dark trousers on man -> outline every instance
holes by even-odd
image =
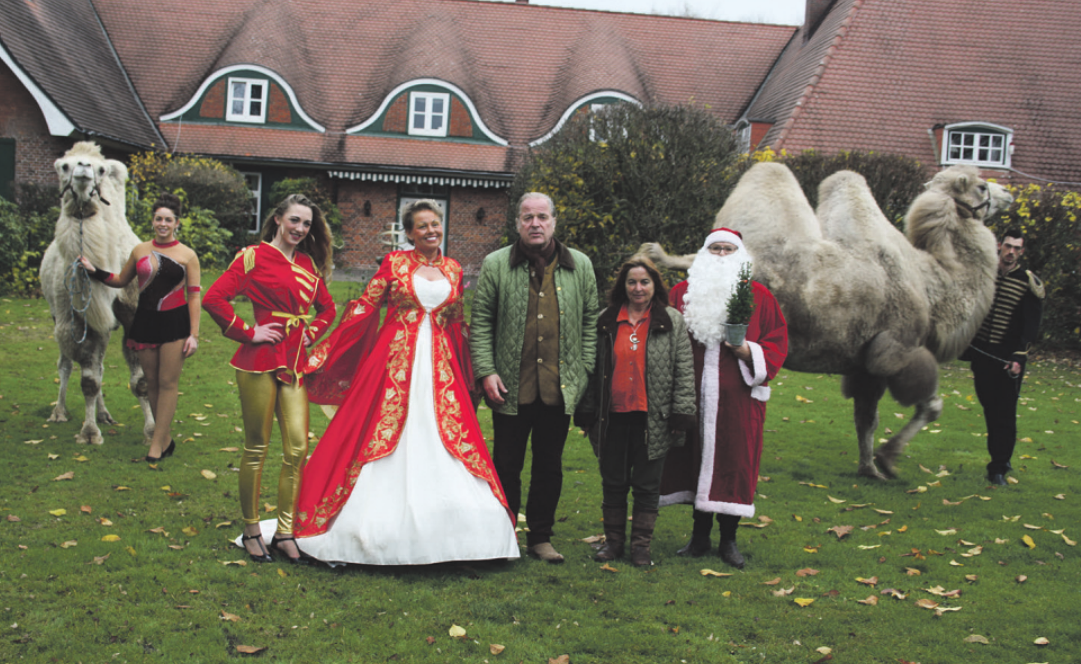
[[[526,519],[528,526],[527,545],[532,546],[551,540],[557,507],[562,488],[562,455],[569,429],[570,419],[563,406],[549,406],[538,400],[533,403],[519,406],[517,415],[493,414],[494,447],[493,462],[506,496],[509,508],[518,515],[521,505],[521,473],[524,467],[527,445],[532,433],[532,463],[526,511]]]
[[[1022,376],[1011,377],[1004,367],[1007,361],[989,357],[977,352],[970,363],[973,371],[976,394],[983,409],[987,432],[987,445],[991,460],[987,467],[987,475],[1004,474],[1011,469],[1010,460],[1012,456],[1017,436],[1016,409]]]
[[[609,414],[609,422],[604,442],[599,454],[599,465],[602,482],[603,504],[609,507],[626,507],[628,491],[634,490],[634,512],[658,511],[661,481],[664,465],[664,457],[650,461],[646,441],[646,432],[648,424],[647,413],[643,412],[619,413],[613,412]]]

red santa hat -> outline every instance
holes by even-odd
[[[740,250],[745,249],[742,239],[742,234],[738,231],[731,229],[722,227],[714,230],[708,235],[702,248],[705,249],[717,242],[726,242],[735,245]]]

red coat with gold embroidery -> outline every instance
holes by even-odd
[[[344,505],[364,464],[390,455],[397,447],[408,415],[409,393],[418,334],[426,312],[416,296],[413,284],[417,268],[428,263],[415,251],[389,253],[360,299],[350,302],[341,322],[328,339],[313,350],[309,360],[307,382],[311,402],[341,405],[306,465],[296,509],[295,535],[305,537],[322,534]],[[452,259],[440,258],[432,263],[450,281],[451,295],[431,312],[432,325],[434,402],[440,437],[445,448],[473,475],[487,482],[496,498],[506,507],[507,503],[473,409],[469,389],[473,381],[463,326],[462,274],[460,265]],[[388,306],[383,325],[379,329],[379,314],[382,303]]]
[[[249,372],[276,372],[281,382],[292,383],[301,380],[308,359],[303,340],[305,333],[314,340],[323,334],[333,322],[336,314],[336,307],[312,259],[306,254],[297,251],[292,262],[275,246],[264,242],[244,248],[238,253],[229,267],[210,287],[203,298],[202,305],[222,329],[225,336],[241,343],[231,362],[232,367]],[[237,315],[230,301],[238,295],[244,295],[252,302],[256,326],[276,322],[282,324],[286,336],[278,343],[253,343],[254,328]],[[314,307],[315,316],[308,313]]]

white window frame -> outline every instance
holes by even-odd
[[[409,97],[408,134],[418,136],[447,137],[450,117],[450,94],[443,92],[411,92]],[[436,113],[432,110],[434,101],[441,101],[443,106],[443,113]],[[432,120],[437,117],[441,119],[441,126],[437,128],[432,127]],[[425,109],[418,111],[416,105],[418,100],[423,100]],[[423,127],[415,127],[418,116],[423,119]]]
[[[741,154],[749,154],[751,151],[752,127],[751,123],[745,120],[741,120],[735,125],[734,132],[737,144],[737,152]]]
[[[946,165],[964,164],[990,168],[1010,168],[1013,149],[1013,131],[1009,128],[993,124],[968,122],[948,125],[942,129],[941,164]],[[995,160],[996,153],[999,158]]]
[[[269,88],[269,80],[265,79],[230,77],[227,82],[228,93],[226,111],[226,117],[227,121],[256,123],[265,123]],[[252,88],[256,85],[261,86],[262,92],[261,97],[257,98],[252,95]],[[238,98],[235,93],[235,88],[239,85],[243,86],[244,93],[242,98]],[[233,109],[236,102],[240,102],[243,106],[243,112],[235,113]],[[258,113],[252,112],[252,107],[255,102],[259,102]]]
[[[261,212],[262,174],[258,172],[250,172],[240,171],[240,174],[244,177],[253,198],[253,213],[254,221],[248,232],[251,234],[258,234],[261,230],[262,219]],[[254,189],[252,186],[254,180]]]

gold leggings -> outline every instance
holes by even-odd
[[[306,387],[280,383],[272,373],[251,373],[238,370],[237,375],[245,434],[245,444],[239,471],[239,485],[242,514],[246,525],[258,524],[259,520],[259,502],[262,470],[268,450],[275,414],[278,421],[283,443],[283,462],[278,483],[278,516],[277,535],[292,536],[295,508],[300,486],[301,474],[306,459],[308,447],[309,407]]]

